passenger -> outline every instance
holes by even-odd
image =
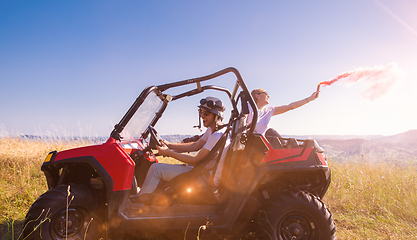
[[[170,143],[164,140],[162,142],[163,146],[157,146],[158,152],[161,155],[174,158],[187,164],[174,164],[156,163],[151,166],[148,172],[140,191],[133,199],[142,195],[152,193],[157,187],[161,179],[165,181],[170,181],[175,177],[192,169],[192,167],[209,154],[209,153],[221,137],[223,133],[223,130],[218,130],[218,126],[222,124],[221,122],[225,108],[223,103],[220,99],[213,97],[207,97],[200,100],[199,113],[204,125],[207,129],[201,138],[199,138],[196,142],[182,143]],[[180,152],[192,152],[194,151],[198,151],[197,155],[193,156],[188,154],[184,154]]]
[[[269,103],[269,96],[265,89],[260,88],[258,89],[254,89],[251,93],[252,97],[257,105],[258,111],[258,120],[254,132],[256,133],[263,134],[271,136],[276,136],[281,138],[278,132],[273,129],[268,129],[268,125],[272,117],[273,116],[278,115],[297,108],[302,106],[318,98],[319,94],[319,89],[310,96],[304,99],[291,103],[287,105],[277,106],[272,106],[266,107]],[[250,111],[247,121],[248,126],[252,122],[253,114],[253,110],[249,105]],[[269,130],[265,133],[265,132],[267,129]]]
[[[311,101],[315,100],[319,95],[319,89],[310,96],[302,100],[291,103],[287,105],[272,107],[266,107],[267,104],[269,104],[269,96],[265,89],[256,89],[251,92],[251,94],[257,106],[258,110],[258,121],[253,132],[257,133],[264,134],[268,136],[275,136],[281,138],[281,137],[277,131],[271,128],[266,131],[268,127],[271,117],[277,115],[284,113],[290,110],[295,109],[302,106]],[[224,164],[226,154],[229,147],[230,139],[228,139],[228,142],[226,142],[222,156],[218,164],[214,178],[214,185],[218,187],[220,183],[222,175]],[[247,119],[247,125],[249,125],[253,118],[253,109],[249,106],[250,112]],[[216,190],[215,195],[219,200],[219,196]]]

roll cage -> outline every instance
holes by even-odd
[[[225,92],[228,96],[231,102],[233,108],[232,112],[238,113],[237,104],[238,99],[241,94],[238,94],[239,88],[244,95],[247,102],[253,109],[258,109],[246,85],[239,72],[236,68],[230,67],[215,73],[201,77],[184,80],[156,86],[149,86],[144,89],[118,124],[116,124],[110,135],[112,139],[120,141],[122,140],[121,133],[143,103],[145,100],[152,92],[156,94],[162,102],[161,106],[154,116],[149,125],[154,126],[161,117],[167,107],[168,103],[172,101],[202,93],[207,90],[213,90]],[[208,85],[202,86],[202,82],[214,79],[229,73],[233,73],[237,79],[232,93],[226,88],[213,85]],[[164,93],[164,92],[169,89],[192,84],[196,84],[196,88],[174,96]],[[246,134],[252,134],[258,117],[257,111],[254,111],[253,120]],[[142,134],[142,138],[146,139],[149,133],[147,129]],[[243,107],[243,111],[247,111],[247,108]]]

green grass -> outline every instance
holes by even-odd
[[[337,226],[337,239],[417,239],[417,170],[416,163],[409,159],[393,159],[376,164],[376,160],[380,160],[378,156],[367,154],[351,159],[343,159],[335,157],[330,157],[329,162],[332,169],[332,183],[327,194],[323,200],[332,212]],[[50,151],[61,150],[89,144],[85,142],[53,142],[20,140],[16,138],[0,138],[0,240],[18,239],[20,233],[23,226],[23,220],[30,206],[47,188],[45,177],[40,167],[46,156]],[[174,163],[170,158],[163,158],[159,161]],[[404,164],[398,165],[399,161]]]

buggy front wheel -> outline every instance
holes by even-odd
[[[25,239],[43,239],[48,240],[67,239],[71,240],[82,239],[100,239],[101,231],[103,225],[97,212],[97,207],[90,189],[82,185],[72,184],[70,185],[60,185],[47,191],[38,198],[29,209],[24,222],[25,227],[23,233]]]
[[[285,191],[266,202],[259,214],[260,231],[263,239],[294,240],[332,240],[336,239],[335,233],[336,229],[331,212],[328,209],[322,201],[312,194],[301,191]]]

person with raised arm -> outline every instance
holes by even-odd
[[[304,99],[290,103],[290,104],[278,106],[268,106],[270,97],[266,90],[261,88],[257,88],[259,89],[254,89],[251,93],[252,97],[257,105],[258,111],[258,120],[254,132],[256,133],[268,135],[273,136],[281,137],[276,130],[267,128],[272,117],[286,112],[300,107],[318,98],[319,94],[319,89],[308,97]],[[252,122],[253,114],[253,110],[249,105],[250,111],[247,121],[248,126]]]

